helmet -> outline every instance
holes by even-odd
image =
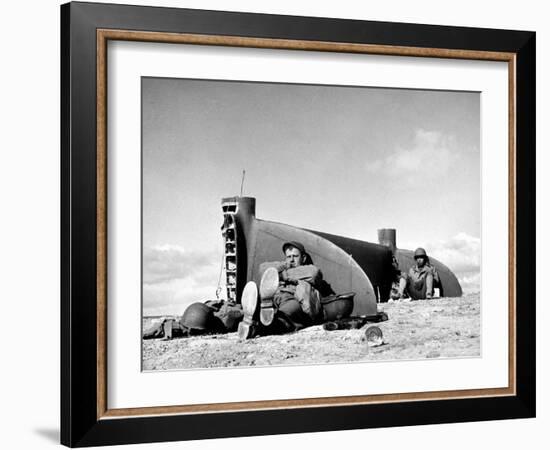
[[[291,241],[289,242],[285,242],[282,247],[283,252],[286,252],[287,248],[292,247],[296,248],[302,253],[300,254],[305,254],[306,252],[305,247],[299,242],[295,241]]]
[[[414,253],[414,258],[422,257],[427,258],[427,254],[424,248],[417,248]]]
[[[355,292],[349,292],[349,293],[337,295],[332,295],[321,299],[321,304],[322,304],[324,320],[327,321],[333,321],[349,317],[353,311],[354,305],[354,300]]]
[[[203,303],[197,302],[188,306],[180,319],[180,323],[186,328],[191,329],[205,330],[209,328],[211,324],[213,317],[213,309]]]

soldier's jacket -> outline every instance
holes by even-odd
[[[434,285],[436,285],[440,282],[438,273],[434,267],[428,263],[421,268],[419,268],[415,265],[411,267],[407,273],[402,273],[402,277],[406,279],[417,290],[422,288],[425,283],[426,276],[430,273],[433,275]]]
[[[310,283],[315,288],[319,289],[322,279],[322,272],[313,264],[300,266],[293,268],[286,268],[285,262],[263,262],[259,268],[260,274],[263,274],[268,267],[275,267],[279,273],[280,283],[278,291],[281,292],[286,292],[294,294],[296,290],[296,285],[285,282],[288,280],[303,281]]]
[[[260,264],[259,270],[261,274],[270,267],[276,268],[279,273],[279,286],[275,294],[274,301],[275,305],[281,309],[283,304],[292,300],[296,300],[300,305],[301,310],[313,321],[317,320],[322,314],[321,296],[323,295],[321,291],[324,285],[330,287],[322,278],[322,273],[317,267],[312,264],[308,264],[292,268],[288,268],[284,262],[268,262]]]

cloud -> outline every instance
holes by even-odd
[[[215,294],[217,277],[214,273],[211,283],[199,283],[192,279],[180,280],[152,285],[144,285],[143,290],[143,316],[162,315],[181,315],[189,304],[196,302],[203,302],[207,300],[215,298]]]
[[[476,273],[466,274],[458,274],[459,281],[464,293],[480,292],[481,276],[480,272]]]
[[[479,292],[480,288],[481,239],[462,232],[447,240],[430,243],[425,245],[428,254],[440,261],[450,268],[456,275],[465,293],[472,292]]]
[[[454,150],[455,142],[455,138],[436,131],[431,131],[418,129],[415,134],[414,139],[410,147],[405,148],[399,147],[391,154],[382,159],[375,160],[367,162],[366,169],[368,173],[378,173],[382,172],[392,177],[408,182],[414,182],[420,173],[425,179],[431,177],[440,177],[451,170],[458,157]]]
[[[475,271],[480,269],[481,247],[481,240],[466,233],[461,232],[450,239],[445,241],[441,241],[426,245],[427,251],[437,259],[444,261],[446,265],[454,271],[467,272]]]
[[[183,247],[174,245],[160,245],[145,249],[143,255],[143,280],[144,284],[155,284],[177,279],[184,279],[195,275],[207,266],[211,265],[215,256],[214,252],[209,251],[201,252],[187,252]]]
[[[144,249],[143,258],[143,316],[160,315],[181,315],[187,306],[191,303],[215,298],[215,294],[219,275],[221,254],[215,250],[207,251],[186,251],[183,247],[175,245],[159,245]]]

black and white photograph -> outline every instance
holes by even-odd
[[[476,358],[481,356],[481,201],[480,92],[196,79],[141,77],[142,222],[142,371],[302,365],[450,358]]]
[[[544,289],[550,250],[549,153],[550,85],[548,14],[543,2],[461,2],[454,6],[433,0],[378,2],[337,1],[109,0],[76,1],[34,0],[4,4],[3,58],[2,247],[4,333],[2,449],[93,448],[124,445],[123,449],[256,450],[355,448],[461,450],[487,446],[513,450],[547,439],[550,422],[549,356],[550,328],[544,323],[550,312]]]

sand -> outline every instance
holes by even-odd
[[[258,337],[245,341],[239,341],[236,333],[176,339],[165,341],[159,339],[143,341],[143,370],[159,370],[251,366],[296,365],[353,362],[373,360],[406,360],[432,358],[480,357],[480,294],[471,294],[458,298],[443,298],[406,302],[379,304],[379,310],[388,313],[389,321],[376,324],[383,332],[383,344],[375,347],[368,346],[364,338],[364,329],[327,331],[320,326],[310,327],[300,331],[283,335]],[[145,318],[145,325],[150,324],[152,320]]]

